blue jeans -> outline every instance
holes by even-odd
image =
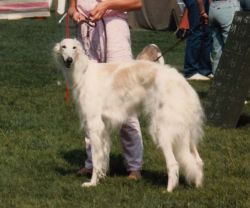
[[[235,11],[239,11],[240,10],[240,6],[238,1],[236,0],[225,0],[223,1],[215,1],[211,3],[209,13],[209,22],[211,30],[212,38],[213,41],[211,53],[211,57],[213,73],[217,70],[219,61],[229,32],[234,15]]]
[[[186,43],[185,55],[184,66],[184,76],[187,78],[197,73],[201,74],[205,76],[206,76],[212,73],[211,63],[210,59],[211,43],[211,38],[209,30],[209,26],[201,23],[200,20],[199,10],[197,6],[195,1],[191,0],[185,0],[184,2],[187,8],[188,8],[189,16],[188,15],[191,33],[188,37]],[[208,5],[206,2],[205,6],[208,11]],[[206,0],[204,1],[207,2]]]
[[[240,2],[241,6],[244,11],[250,11],[250,0],[240,0]]]

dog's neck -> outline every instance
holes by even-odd
[[[81,54],[80,56],[79,54],[75,62],[72,66],[72,68],[71,72],[72,72],[70,76],[71,81],[71,85],[70,88],[73,89],[77,88],[80,85],[84,82],[85,73],[86,73],[88,68],[89,62],[90,61],[88,57],[84,54]]]

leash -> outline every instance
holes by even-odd
[[[170,51],[174,49],[176,47],[187,38],[182,38],[180,39],[171,46],[167,48],[164,52],[162,52],[160,56],[159,56],[153,61],[156,62],[162,57]]]
[[[69,19],[69,14],[66,12],[65,12],[58,22],[58,24],[61,24],[64,19],[66,18],[65,23],[65,32],[66,38],[70,38],[70,34]],[[68,106],[69,102],[70,91],[69,89],[67,81],[66,83],[65,91],[64,100],[65,98],[65,102]]]
[[[189,29],[191,30],[185,32],[184,30],[184,35],[182,35],[182,37],[171,46],[167,48],[167,49],[162,52],[162,54],[155,59],[154,62],[156,62],[162,57],[170,51],[171,51],[175,48],[182,42],[195,30],[201,26],[202,26],[202,23],[200,23],[192,29]]]
[[[92,27],[96,27],[96,23],[94,22],[88,17],[84,15],[82,15],[86,18],[85,19],[83,22],[87,24],[88,26]]]
[[[66,17],[65,26],[66,34],[66,38],[70,38],[70,34],[69,19],[69,15],[67,12]],[[68,106],[69,103],[70,92],[67,81],[66,83],[65,94],[65,101]]]
[[[104,63],[108,62],[107,61],[107,43],[108,39],[107,41],[107,35],[106,26],[104,18],[102,18],[101,21],[103,25],[104,33]]]

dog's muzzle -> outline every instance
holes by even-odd
[[[68,57],[65,61],[64,59],[65,66],[68,68],[70,68],[71,65],[73,61],[74,60],[70,57]]]

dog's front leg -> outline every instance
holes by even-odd
[[[106,175],[107,170],[108,166],[107,155],[105,154],[109,154],[109,152],[107,153],[103,145],[103,144],[105,142],[101,141],[109,138],[105,137],[106,134],[107,136],[105,126],[102,120],[98,119],[94,118],[96,119],[91,119],[91,121],[87,121],[87,125],[90,139],[91,149],[92,156],[93,168],[92,176],[90,182],[86,182],[81,185],[84,187],[96,186],[101,178],[105,177]]]

